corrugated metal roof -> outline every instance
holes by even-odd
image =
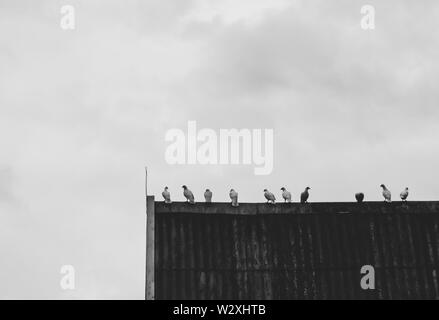
[[[363,203],[266,204],[242,204],[236,209],[225,203],[199,204],[174,203],[167,205],[161,202],[155,202],[155,226],[154,283],[156,299],[439,299],[438,269],[439,265],[439,202],[411,202],[407,204]],[[375,269],[376,290],[363,290],[360,286],[360,270],[363,265],[372,265]]]

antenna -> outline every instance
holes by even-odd
[[[145,166],[145,199],[148,195],[148,167]]]

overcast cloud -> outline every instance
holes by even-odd
[[[411,200],[437,200],[439,192],[439,110],[438,106],[439,6],[438,1],[256,0],[182,0],[68,1],[0,0],[0,298],[101,298],[144,299],[145,224],[144,165],[149,169],[148,192],[159,197],[163,186],[168,185],[174,200],[183,200],[181,185],[187,184],[200,200],[205,187],[214,191],[214,201],[228,201],[228,189],[236,188],[243,202],[263,201],[263,188],[277,192],[284,185],[292,192],[294,201],[307,185],[312,186],[310,201],[352,201],[354,192],[363,191],[367,200],[381,200],[379,184],[384,183],[397,195],[405,186],[411,187]],[[165,160],[165,133],[172,128],[186,129],[188,120],[196,120],[199,128],[226,129],[231,128],[274,129],[274,168],[271,175],[255,177],[252,166],[232,166],[168,165]],[[77,290],[63,292],[59,286],[61,265],[75,265]],[[69,3],[76,8],[76,30],[66,31],[59,27],[60,7]],[[375,5],[376,30],[362,31],[360,9],[363,4]]]

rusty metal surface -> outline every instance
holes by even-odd
[[[264,204],[242,204],[237,211],[228,204],[196,204],[174,203],[169,206],[155,201],[155,289],[156,299],[439,299],[439,207],[437,202],[412,202],[407,205],[399,203],[386,204],[380,203],[345,203],[285,204],[273,206]],[[376,290],[362,290],[360,286],[360,268],[364,265],[372,265],[375,269]]]

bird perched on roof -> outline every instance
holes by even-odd
[[[211,203],[212,201],[212,192],[208,189],[206,189],[204,194],[205,202],[207,203]]]
[[[312,189],[310,187],[306,187],[304,191],[301,194],[301,198],[300,196],[301,202],[302,203],[307,203],[308,197],[309,199],[309,194],[308,190]]]
[[[364,193],[360,192],[358,193],[356,193],[355,196],[356,199],[358,203],[359,203],[363,202],[364,198]]]
[[[409,194],[409,190],[407,186],[400,194],[400,199],[401,197],[402,201],[405,201],[406,203]]]
[[[381,184],[380,187],[382,187],[383,191],[382,193],[385,200],[385,202],[391,202],[391,193],[384,184]]]
[[[280,189],[282,192],[282,197],[283,197],[285,201],[283,202],[287,202],[290,203],[291,201],[291,197],[292,199],[291,193],[288,191],[287,191],[285,187],[283,187]]]
[[[272,204],[274,204],[276,199],[275,198],[274,194],[269,191],[266,189],[264,189],[264,195],[267,200],[267,203],[270,203],[270,200]]]
[[[182,186],[183,190],[183,194],[184,196],[190,204],[195,204],[194,197],[193,193],[188,189],[186,185],[184,185]]]
[[[164,191],[162,193],[163,199],[164,197],[164,202],[167,203],[171,203],[170,192],[169,193],[168,188],[169,187],[165,186]]]
[[[231,204],[233,207],[237,207],[239,206],[238,201],[238,192],[237,192],[233,189],[231,189],[229,193],[230,199],[232,200]]]

